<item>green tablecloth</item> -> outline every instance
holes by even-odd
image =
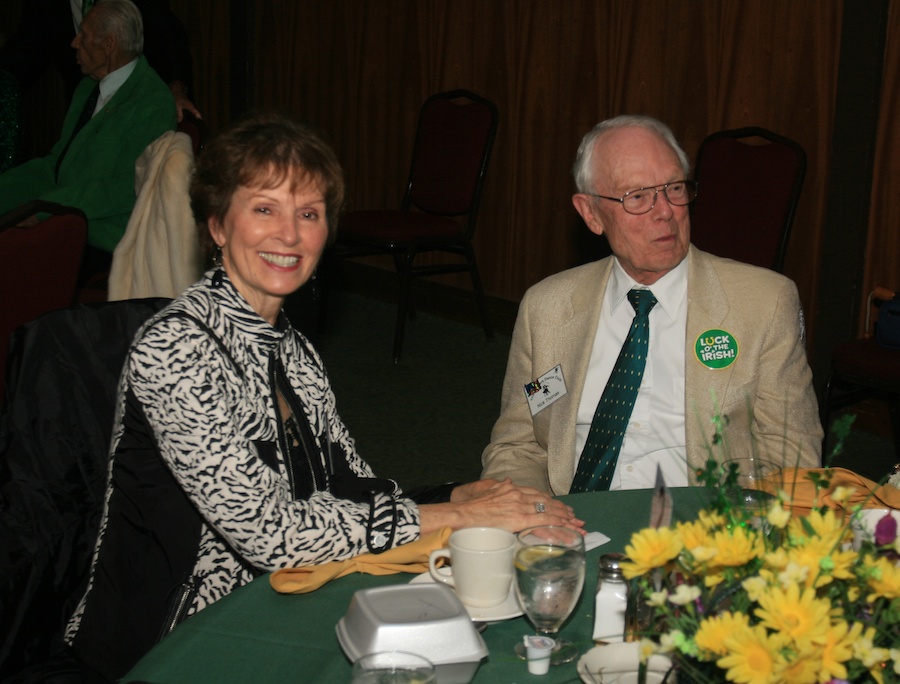
[[[280,595],[272,590],[265,575],[185,621],[145,656],[124,680],[171,684],[274,682],[307,682],[345,684],[350,680],[350,665],[339,646],[334,625],[343,616],[355,590],[411,580],[411,575],[373,576],[357,574],[335,580],[316,591],[305,595]],[[623,550],[633,532],[647,525],[651,490],[574,494],[561,498],[574,507],[577,515],[586,521],[588,531],[599,531],[612,538],[609,543],[589,552],[585,591],[561,634],[578,645],[583,653],[592,647],[593,601],[597,578],[597,560],[602,553]],[[574,663],[552,668],[548,676],[529,675],[525,664],[513,655],[514,645],[533,630],[525,616],[489,625],[482,635],[490,652],[477,671],[474,683],[529,682],[548,684],[580,681]],[[675,520],[691,519],[707,497],[703,489],[673,489]]]

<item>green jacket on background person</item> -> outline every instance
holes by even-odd
[[[106,105],[94,115],[72,142],[56,175],[57,159],[65,147],[82,109],[97,82],[85,77],[76,89],[64,121],[60,137],[48,155],[30,160],[0,175],[0,215],[36,198],[79,208],[87,215],[89,226],[88,243],[111,253],[123,235],[136,198],[134,166],[137,159],[146,147],[165,132],[176,129],[176,115],[173,97],[169,89],[150,66],[144,56],[140,55],[134,71]]]

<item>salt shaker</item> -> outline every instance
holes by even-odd
[[[594,641],[613,642],[620,642],[624,641],[625,622],[628,594],[628,585],[623,575],[621,565],[627,559],[623,554],[615,553],[601,555],[599,562],[599,576],[595,604],[595,618],[593,636]]]

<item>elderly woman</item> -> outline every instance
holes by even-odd
[[[543,522],[580,527],[570,508],[534,490],[488,480],[455,487],[443,503],[419,504],[403,496],[393,481],[377,478],[358,454],[341,419],[320,357],[301,334],[292,329],[281,310],[283,300],[309,280],[332,233],[344,193],[341,169],[332,150],[312,130],[284,118],[258,114],[243,121],[209,145],[197,163],[191,189],[192,205],[202,231],[216,244],[218,265],[152,320],[136,336],[123,371],[113,436],[110,485],[88,589],[69,625],[66,638],[82,662],[108,680],[122,676],[168,629],[264,572],[384,551],[444,526],[459,527],[490,525],[515,530]]]

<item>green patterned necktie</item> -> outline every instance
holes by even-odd
[[[587,438],[570,491],[572,493],[590,491],[608,490],[616,467],[618,456],[643,376],[649,340],[649,313],[657,301],[649,289],[631,289],[627,296],[636,313],[626,338],[596,409]]]
[[[87,15],[87,14],[93,6],[95,0],[83,0],[82,5],[82,18]]]

